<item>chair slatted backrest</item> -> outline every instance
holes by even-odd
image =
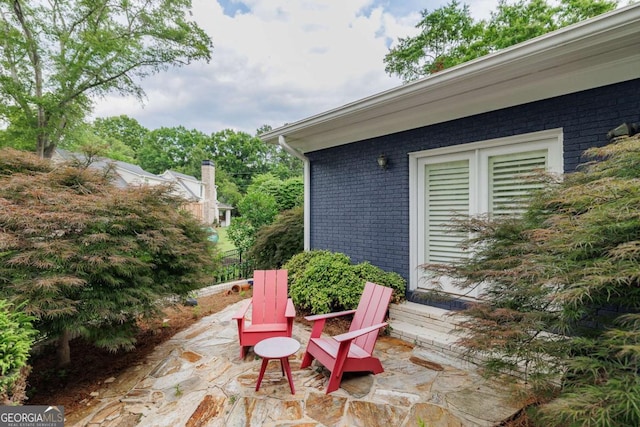
[[[388,306],[391,300],[392,290],[391,288],[367,282],[352,321],[350,328],[351,331],[367,327],[384,322]],[[361,336],[353,341],[371,355],[377,340],[378,332],[377,330]]]
[[[287,301],[288,285],[288,270],[256,270],[254,273],[252,313],[252,324],[286,323],[285,314]]]

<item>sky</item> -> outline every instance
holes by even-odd
[[[383,58],[399,37],[414,36],[417,32],[415,26],[423,9],[433,10],[444,5],[446,0],[193,0],[192,18],[211,36],[214,46],[210,63],[198,62],[179,68],[173,68],[142,80],[141,85],[147,96],[142,104],[136,98],[111,95],[95,101],[93,118],[126,115],[135,119],[147,129],[182,126],[209,134],[226,129],[246,132],[253,135],[264,124],[274,128],[303,119],[400,85],[400,79],[385,74]],[[493,0],[466,0],[475,19],[487,18],[497,2]]]

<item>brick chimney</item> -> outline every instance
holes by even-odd
[[[203,187],[203,221],[207,224],[212,224],[217,223],[219,213],[217,205],[217,189],[215,183],[215,169],[214,162],[210,160],[203,160],[201,166],[201,171]]]

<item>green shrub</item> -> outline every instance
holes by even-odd
[[[103,170],[50,163],[48,173],[34,173],[42,168],[41,161],[33,154],[3,148],[0,152],[0,170],[33,171],[27,172],[0,173],[0,277],[5,285],[0,287],[0,296],[25,305],[25,311],[38,317],[34,325],[40,333],[58,341],[57,355],[60,366],[71,363],[69,337],[81,335],[94,345],[114,351],[133,348],[139,318],[159,316],[161,305],[157,302],[209,285],[214,266],[211,252],[215,250],[199,220],[181,209],[184,200],[175,196],[167,186],[148,186],[117,188]]]
[[[355,308],[362,290],[362,283],[352,270],[350,260],[346,255],[323,252],[315,255],[308,262],[304,270],[294,274],[295,281],[290,279],[290,294],[296,306],[316,314]]]
[[[356,309],[366,281],[372,282],[393,288],[394,292],[393,301],[398,302],[403,299],[405,282],[399,274],[385,272],[367,262],[356,265],[351,264],[349,257],[341,253],[334,253],[327,251],[316,250],[301,253],[295,256],[283,266],[289,271],[289,292],[295,305],[301,309],[317,314],[352,309]]]
[[[397,272],[386,272],[380,268],[366,261],[353,266],[355,274],[366,282],[371,282],[388,287],[393,289],[392,299],[391,302],[396,303],[402,302],[405,298],[406,282]]]
[[[303,205],[304,186],[302,177],[293,177],[284,181],[280,187],[279,192],[276,197],[278,204],[280,210],[285,210],[294,208],[294,207]]]
[[[255,262],[255,269],[264,269],[279,268],[294,255],[303,250],[304,231],[303,208],[298,207],[290,210],[285,211],[278,215],[273,223],[262,227],[257,233],[255,242],[248,253],[248,257]]]
[[[320,250],[313,250],[301,252],[295,255],[282,267],[288,270],[288,276],[290,284],[296,281],[299,275],[300,275],[306,270],[308,265],[314,258],[322,256],[325,254],[330,254],[330,251]]]
[[[23,387],[18,387],[19,382],[24,381],[27,371],[23,370],[26,366],[35,332],[31,324],[32,318],[23,313],[20,308],[15,308],[4,300],[0,300],[0,405],[5,402],[20,403],[24,398],[24,392]]]

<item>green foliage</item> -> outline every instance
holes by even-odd
[[[254,243],[256,230],[246,218],[236,218],[227,229],[228,238],[233,242],[233,244],[242,254],[248,251]]]
[[[216,168],[216,180],[218,200],[231,206],[237,206],[243,196],[239,190],[237,185],[234,181],[232,177],[223,170],[219,168]]]
[[[313,250],[301,252],[293,256],[284,266],[288,271],[288,277],[290,285],[298,280],[298,279],[306,270],[309,264],[314,258],[322,256],[330,256],[332,252],[323,250]]]
[[[15,307],[4,300],[0,299],[0,403],[7,401],[18,403],[13,395],[15,394],[14,386],[19,379],[21,372],[26,365],[29,357],[29,353],[36,332],[31,325],[33,318],[22,311],[22,307]]]
[[[254,245],[260,231],[263,235],[279,235],[282,240],[270,242],[261,239],[257,248],[252,249],[252,256],[259,258],[262,265],[271,264],[277,265],[292,255],[300,251],[296,235],[299,231],[299,226],[291,230],[291,236],[284,227],[288,227],[291,222],[288,217],[284,224],[278,224],[262,233],[262,228],[270,225],[275,219],[277,214],[297,206],[302,206],[304,189],[301,177],[291,178],[283,181],[269,173],[255,176],[247,189],[247,193],[238,203],[238,212],[241,217],[230,224],[229,235],[235,246],[244,252]],[[268,260],[268,255],[276,255],[276,259]]]
[[[304,270],[296,273],[289,279],[289,293],[295,305],[314,314],[327,313],[333,311],[338,311],[355,308],[364,287],[364,281],[359,280],[352,270],[350,259],[344,254],[321,251],[310,258]],[[286,264],[284,268],[288,270],[290,265]]]
[[[201,179],[201,161],[206,159],[213,160],[216,166],[216,182],[219,200],[237,208],[245,193],[262,191],[272,195],[276,200],[280,212],[303,203],[303,186],[301,176],[301,162],[284,152],[279,147],[265,144],[248,134],[227,129],[208,136],[194,128],[190,130],[181,126],[170,128],[165,127],[149,131],[134,119],[122,115],[116,117],[98,118],[91,125],[81,126],[72,134],[67,134],[60,146],[71,151],[83,151],[87,145],[96,146],[102,156],[139,165],[147,171],[158,174],[170,169]],[[12,128],[0,132],[0,147],[4,138],[16,137],[15,132],[9,132]]]
[[[394,291],[393,301],[401,301],[404,296],[406,282],[396,273],[387,273],[365,262],[354,266],[348,257],[341,253],[334,253],[327,251],[317,250],[300,253],[291,258],[283,267],[289,271],[289,293],[295,305],[300,308],[316,314],[353,309],[357,307],[366,281],[371,281],[375,283],[387,286],[392,283]]]
[[[256,193],[264,193],[272,195],[276,201],[277,209],[280,212],[299,206],[303,205],[304,187],[302,177],[295,177],[289,178],[283,181],[271,173],[255,176],[247,190],[247,194]]]
[[[2,117],[5,116],[4,121],[9,125],[4,129],[0,129],[0,148],[7,147],[27,151],[35,151],[34,142],[37,138],[37,131],[33,121],[25,117],[18,108],[14,107],[4,106],[0,102],[0,124],[2,121]],[[7,116],[11,116],[10,120]],[[0,100],[2,99],[0,94]]]
[[[640,136],[622,138],[604,147],[587,150],[586,156],[594,160],[560,182],[549,182],[543,190],[536,194],[523,218],[493,219],[477,218],[459,223],[459,228],[475,236],[468,244],[475,248],[475,256],[454,266],[425,265],[429,270],[454,277],[464,286],[486,283],[485,302],[466,311],[470,319],[465,325],[470,334],[463,342],[471,351],[486,355],[488,375],[505,370],[525,369],[532,393],[538,397],[562,379],[557,398],[536,412],[541,425],[587,425],[591,426],[640,425],[640,383],[637,378],[640,355],[640,279],[638,273],[640,256]]]
[[[421,33],[417,36],[398,39],[398,45],[390,50],[384,59],[386,73],[397,75],[407,82],[457,64],[466,58],[466,49],[473,45],[478,56],[488,53],[486,50],[480,50],[474,45],[481,38],[484,22],[474,23],[468,4],[461,6],[458,1],[452,0],[450,3],[432,12],[425,10],[421,12],[422,18],[416,27],[421,29]]]
[[[241,217],[232,222],[229,228],[229,236],[236,247],[244,252],[253,246],[257,238],[257,234],[261,228],[267,226],[273,222],[279,211],[279,206],[275,196],[282,194],[281,189],[283,186],[281,181],[270,174],[263,174],[256,177],[253,182],[248,188],[248,192],[238,204],[238,212]]]
[[[391,75],[396,75],[406,82],[413,80],[530,39],[577,22],[593,17],[614,9],[617,5],[617,1],[600,0],[562,0],[558,3],[549,3],[545,0],[519,0],[511,3],[501,0],[488,21],[473,21],[468,5],[461,5],[457,0],[453,0],[446,5],[432,11],[425,10],[421,11],[422,19],[415,25],[421,32],[413,37],[400,38],[397,45],[391,49],[384,59],[385,71]]]
[[[144,169],[155,174],[159,174],[169,169],[199,178],[201,177],[201,161],[211,156],[204,151],[209,137],[197,130],[189,130],[181,126],[170,128],[164,127],[147,132],[136,155],[139,165]]]
[[[110,138],[116,139],[124,144],[136,153],[139,151],[149,130],[144,127],[136,120],[125,115],[104,118],[96,118],[91,125],[94,134],[103,139]]]
[[[71,152],[80,153],[91,153],[95,156],[117,160],[129,163],[135,163],[135,151],[121,141],[115,138],[107,136],[104,137],[96,135],[89,126],[79,126],[72,135],[69,135],[58,145],[62,148]]]
[[[352,267],[355,274],[360,278],[366,282],[371,282],[388,287],[393,289],[392,299],[391,302],[396,303],[402,302],[405,298],[406,282],[397,272],[386,272],[380,268],[366,261],[361,263],[357,264]]]
[[[22,135],[36,136],[32,143],[39,157],[50,157],[55,147],[91,111],[91,97],[114,92],[143,98],[144,92],[140,84],[143,78],[172,66],[180,66],[198,60],[209,60],[212,46],[209,36],[190,19],[191,0],[164,0],[159,2],[102,0],[95,2],[60,0],[53,2],[0,2],[0,25],[3,42],[0,47],[0,119],[15,127],[29,126]]]
[[[0,275],[4,282],[1,291],[5,296],[24,303],[27,312],[37,317],[36,326],[41,333],[50,337],[63,336],[68,333],[83,335],[99,346],[114,350],[133,347],[137,319],[156,315],[164,297],[186,294],[209,283],[213,267],[213,247],[199,221],[180,209],[182,200],[172,195],[169,188],[160,186],[119,189],[112,185],[102,172],[91,169],[59,165],[43,171],[41,162],[26,153],[4,149],[0,155],[0,194],[4,206],[0,213]],[[21,165],[11,172],[12,164]]]
[[[234,178],[234,182],[242,193],[247,192],[247,189],[253,177],[265,173],[269,171],[269,159],[274,148],[262,143],[259,139],[244,132],[239,132],[228,129],[213,133],[211,136],[209,144],[217,166]]]
[[[299,253],[303,250],[304,229],[303,208],[299,207],[280,213],[276,218],[273,223],[262,227],[257,233],[255,242],[248,253],[248,257],[255,261],[255,269],[270,269],[279,268],[293,256]]]
[[[304,202],[304,185],[302,177],[298,176],[289,178],[284,181],[283,182],[276,200],[278,204],[279,210],[284,210],[291,209],[297,206],[302,206]]]

